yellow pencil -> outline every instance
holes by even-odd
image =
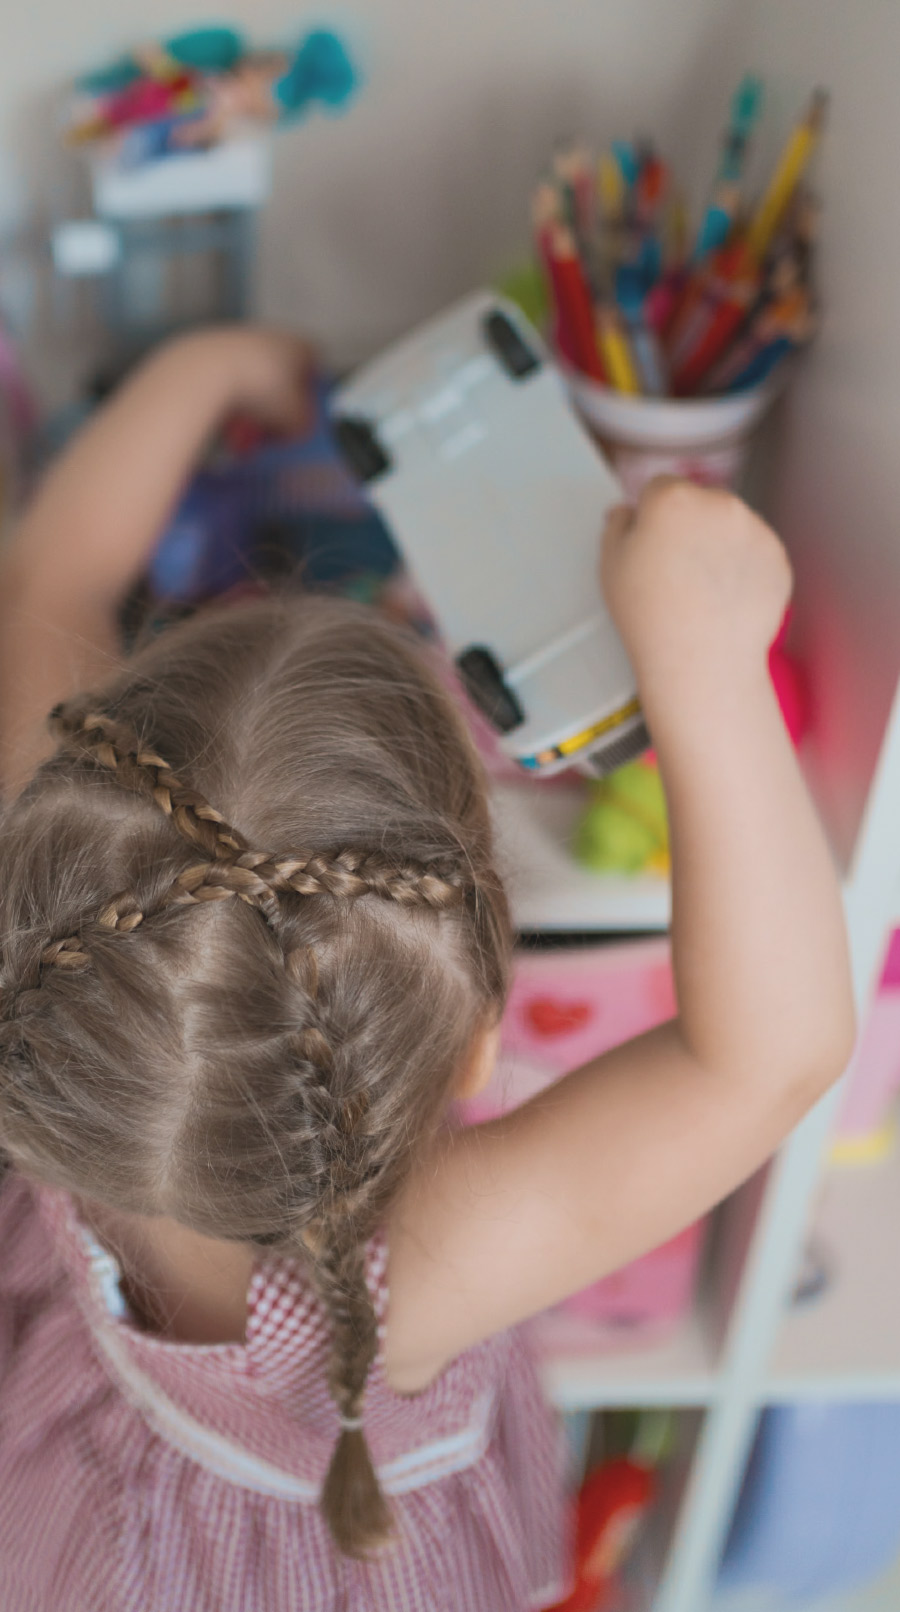
[[[619,392],[636,395],[642,391],[627,339],[617,312],[611,308],[601,308],[597,315],[597,335],[605,370],[613,387]]]
[[[750,223],[747,239],[747,246],[753,258],[758,261],[764,256],[784,212],[789,203],[817,145],[823,127],[828,98],[826,91],[818,90],[814,94],[807,114],[790,136],[768,186]]]
[[[686,260],[688,245],[688,230],[689,222],[687,205],[683,193],[676,191],[672,196],[665,214],[663,242],[664,262],[667,269],[681,268]]]
[[[624,181],[621,169],[613,154],[608,151],[599,157],[597,171],[597,185],[603,223],[614,225],[621,221],[624,203]]]

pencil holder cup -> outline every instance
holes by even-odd
[[[771,382],[734,395],[696,399],[676,399],[633,396],[611,390],[569,370],[566,377],[573,400],[592,435],[602,447],[629,497],[636,498],[647,482],[657,475],[675,475],[709,486],[735,487],[743,469],[753,432],[781,387]]]

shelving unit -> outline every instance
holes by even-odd
[[[818,1105],[794,1133],[769,1171],[740,1190],[726,1210],[731,1234],[721,1237],[710,1290],[683,1324],[662,1344],[619,1351],[593,1345],[590,1325],[562,1316],[543,1317],[536,1332],[545,1384],[553,1401],[566,1413],[637,1404],[694,1407],[705,1411],[656,1591],[646,1602],[653,1612],[703,1612],[712,1605],[716,1568],[759,1412],[766,1404],[795,1399],[894,1398],[900,1396],[900,1279],[892,1286],[889,1274],[900,1211],[900,1157],[873,1171],[820,1170],[841,1094],[838,1089]],[[668,890],[658,881],[607,879],[580,870],[565,850],[580,797],[577,790],[504,785],[496,792],[495,811],[503,854],[510,866],[514,916],[520,930],[604,933],[663,929],[668,916]],[[900,865],[900,708],[892,714],[843,886],[858,1000],[864,1012],[885,934],[896,912],[895,881]],[[839,1276],[832,1287],[804,1309],[786,1306],[808,1223],[820,1193],[823,1199],[814,1223]],[[828,801],[823,792],[819,804],[828,822]]]
[[[766,1401],[794,1401],[802,1398],[851,1400],[861,1398],[880,1401],[900,1398],[900,1283],[890,1280],[900,1225],[900,1158],[895,1153],[882,1164],[861,1169],[830,1169],[819,1186],[819,1201],[811,1220],[813,1233],[831,1267],[832,1283],[818,1299],[789,1311],[780,1328],[766,1387]]]

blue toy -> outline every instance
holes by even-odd
[[[721,1568],[720,1585],[726,1589],[763,1588],[799,1604],[854,1587],[889,1567],[900,1548],[900,1403],[811,1404],[769,1409],[763,1414]]]
[[[147,582],[154,600],[165,605],[193,605],[240,586],[264,583],[298,570],[307,586],[333,586],[367,595],[398,568],[398,553],[377,513],[363,497],[335,447],[326,416],[327,383],[318,382],[312,428],[300,439],[264,439],[236,444],[234,433],[211,462],[196,473],[179,502],[151,563]]]

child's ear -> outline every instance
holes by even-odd
[[[460,1101],[470,1100],[479,1095],[487,1085],[493,1072],[499,1050],[500,1022],[478,1031],[471,1045],[469,1054],[457,1085],[456,1096]]]

